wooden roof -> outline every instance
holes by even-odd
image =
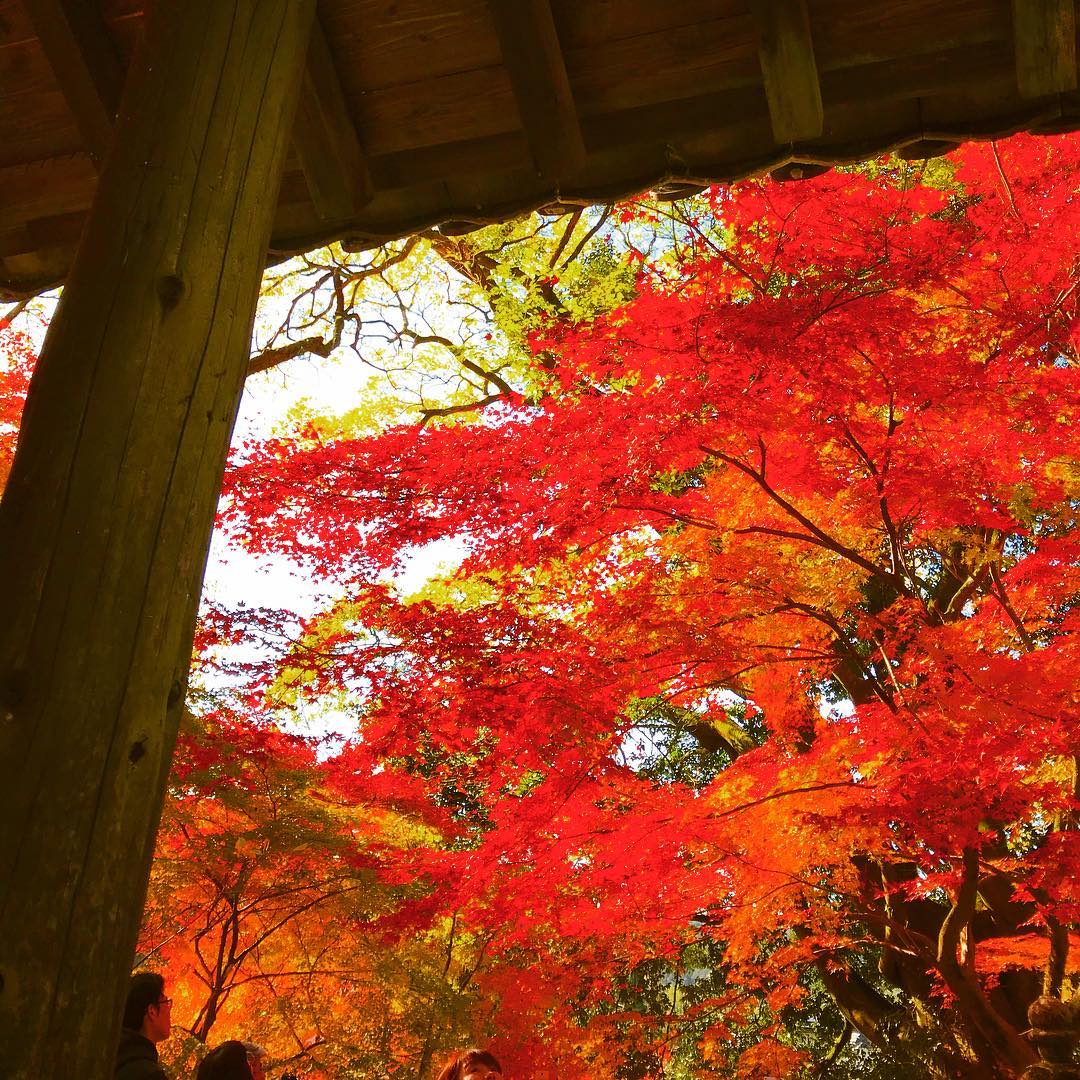
[[[674,197],[708,183],[772,169],[797,178],[817,166],[857,160],[891,148],[916,158],[942,152],[958,141],[1028,130],[1050,132],[1080,128],[1080,96],[1077,92],[1076,0],[322,0],[280,197],[270,258],[306,250],[336,238],[360,248],[440,223],[450,233],[550,204],[590,204],[654,187]],[[61,282],[66,274],[108,145],[124,73],[140,31],[146,0],[0,0],[0,295],[21,296]]]

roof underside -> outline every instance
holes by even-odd
[[[1075,0],[342,0],[321,0],[292,145],[285,169],[269,258],[309,250],[331,240],[363,248],[436,224],[454,233],[538,207],[606,202],[650,187],[675,198],[705,184],[774,169],[787,178],[894,149],[914,158],[942,153],[961,140],[1030,130],[1046,133],[1080,128]],[[25,296],[64,280],[107,148],[124,73],[140,33],[146,0],[0,0],[0,295]]]

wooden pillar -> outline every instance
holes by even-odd
[[[223,465],[247,361],[252,320],[315,0],[156,0],[123,96],[116,134],[69,281],[45,342],[29,395],[18,450],[0,514],[0,1044],[6,1078],[111,1077],[120,1010],[134,949],[158,819],[183,699],[196,607]]]

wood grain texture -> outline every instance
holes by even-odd
[[[333,0],[319,4],[320,20],[335,50],[346,95],[424,82],[428,79],[497,66],[501,55],[495,31],[487,12],[487,0]]]
[[[633,0],[551,0],[552,12],[565,50],[588,48],[601,51],[612,43],[642,36],[658,37],[720,19],[746,16],[750,8],[746,0],[666,0],[662,3]]]
[[[28,0],[27,9],[36,35],[47,58],[92,159],[97,163],[102,162],[112,141],[112,127],[123,84],[124,73],[106,25],[92,5],[74,0]]]
[[[302,109],[318,122],[303,125],[308,182],[282,193],[271,254],[339,238],[390,238],[447,218],[466,220],[495,211],[514,213],[573,192],[588,195],[583,178],[596,177],[595,199],[676,177],[693,162],[703,179],[728,180],[754,164],[773,169],[791,157],[843,162],[921,139],[937,141],[1006,134],[1027,128],[1056,133],[1080,128],[1075,67],[1075,0],[767,0],[547,0],[586,156],[569,184],[578,149],[540,109],[531,118],[526,76],[506,65],[489,0],[319,0],[318,8],[345,104],[325,113],[326,94],[313,85]],[[61,281],[95,182],[86,178],[87,142],[27,17],[26,0],[0,0],[0,297],[21,296]],[[754,12],[776,10],[785,18],[809,11],[809,46],[803,26],[794,33],[794,61],[776,55],[772,90],[766,84]],[[144,0],[93,0],[124,65],[143,24]],[[369,194],[344,118],[352,120],[373,189]],[[7,172],[42,169],[41,192]],[[526,65],[542,48],[525,34]],[[822,123],[813,91],[811,60],[818,77]],[[520,22],[529,10],[501,0]]]
[[[372,181],[341,86],[337,66],[321,26],[316,20],[311,36],[293,132],[293,144],[305,176],[313,204],[320,217],[330,220],[348,219],[372,197]]]
[[[773,134],[778,143],[792,143],[816,138],[822,134],[824,113],[806,0],[757,0],[754,7],[759,33],[759,56]]]
[[[1017,85],[1023,98],[1036,98],[1077,89],[1076,50],[1076,36],[1077,24],[1074,0],[1012,0],[1013,28]]]
[[[548,0],[490,0],[489,9],[500,44],[503,64],[508,73],[517,107],[530,149],[540,175],[548,179],[567,178],[580,170],[585,160],[585,146],[558,36]]]
[[[428,146],[446,145],[518,131],[520,127],[512,87],[506,71],[500,64],[491,67],[438,76],[417,84],[397,85],[349,97],[349,109],[356,119],[361,143],[370,157]]]
[[[224,460],[248,357],[251,324],[313,9],[313,0],[160,0],[122,102],[117,131],[68,284],[44,342],[26,406],[16,458],[0,506],[0,552],[6,608],[0,627],[0,969],[0,1041],[6,1078],[38,1080],[111,1075],[126,975],[133,955],[154,839],[183,699],[199,590]]]
[[[1008,5],[987,0],[904,0],[887,3],[869,3],[865,0],[812,0],[811,7],[814,49],[819,72],[908,58],[958,47],[990,42],[1009,43],[1011,31]]]
[[[688,100],[733,87],[760,85],[761,75],[756,53],[756,29],[752,18],[746,10],[736,14],[715,16],[697,24],[615,38],[601,47],[583,46],[566,48],[566,64],[580,114],[595,115],[664,102]]]

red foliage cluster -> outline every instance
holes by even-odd
[[[636,1036],[626,1035],[626,978],[658,958],[677,979],[681,957],[715,944],[712,987],[664,1020],[696,1032],[703,1063],[715,1053],[717,1030],[753,1023],[786,1054],[796,1053],[781,1018],[821,986],[872,1045],[907,1053],[887,1018],[913,1001],[940,1018],[935,1053],[969,1075],[1007,1075],[1032,1057],[1021,1036],[1036,963],[1063,970],[1061,929],[1077,920],[1075,599],[1080,585],[1075,532],[1079,219],[1076,139],[1020,139],[962,149],[931,184],[884,163],[789,185],[754,180],[713,193],[710,210],[727,231],[701,234],[698,259],[641,279],[639,298],[590,324],[538,327],[534,345],[554,366],[541,401],[503,400],[473,424],[397,428],[375,438],[325,440],[310,432],[240,448],[226,481],[224,522],[251,550],[285,554],[348,587],[338,611],[314,621],[285,664],[307,670],[304,695],[357,694],[365,701],[361,737],[335,761],[335,776],[392,789],[391,774],[427,783],[431,799],[452,811],[443,850],[417,851],[388,874],[428,884],[424,900],[397,913],[398,925],[452,911],[490,937],[488,987],[501,998],[506,1039],[560,1047],[565,1077],[605,1056],[613,1024],[655,1061],[666,1043],[639,1001]],[[441,596],[403,604],[378,578],[422,544],[451,535],[466,541],[470,556]],[[1025,956],[1029,978],[985,980]]]
[[[2,490],[10,471],[20,421],[36,356],[30,341],[25,335],[12,329],[0,319],[0,492]]]

